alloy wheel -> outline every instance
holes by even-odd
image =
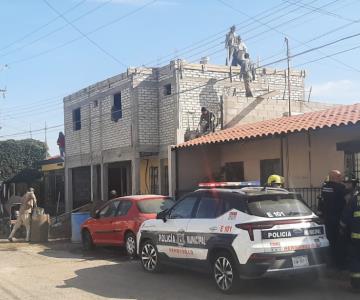
[[[147,243],[143,246],[141,254],[141,258],[144,268],[148,271],[153,271],[156,269],[157,263],[157,255],[155,247],[151,244],[149,243]]]
[[[130,255],[134,255],[136,250],[136,243],[135,239],[133,235],[128,235],[126,241],[126,249],[128,254]]]
[[[214,271],[215,280],[219,288],[224,291],[228,291],[232,287],[234,276],[233,267],[232,269],[231,262],[225,257],[218,257],[216,261],[215,260]]]

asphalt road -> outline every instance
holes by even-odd
[[[208,299],[295,299],[307,300],[314,299],[318,300],[327,299],[360,299],[360,295],[352,293],[349,289],[347,281],[340,278],[347,274],[331,274],[317,282],[312,282],[305,278],[264,279],[253,281],[246,281],[241,291],[237,294],[229,296],[222,294],[216,290],[211,280],[207,275],[173,267],[167,268],[162,274],[148,274],[143,271],[139,261],[126,258],[120,249],[112,248],[98,249],[90,254],[84,254],[79,246],[64,242],[51,242],[43,245],[22,243],[11,243],[0,239],[0,300],[13,299],[17,300],[36,299],[136,299],[146,300],[159,299],[163,300],[168,299],[174,300],[179,299]]]

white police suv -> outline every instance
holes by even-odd
[[[157,272],[163,263],[173,262],[192,267],[206,268],[210,267],[216,286],[222,291],[228,293],[238,287],[240,278],[254,278],[288,272],[292,273],[308,271],[316,271],[325,265],[325,255],[329,243],[325,235],[325,229],[317,217],[303,201],[295,194],[291,193],[284,189],[275,188],[247,187],[235,189],[222,189],[211,183],[211,189],[200,189],[185,196],[175,203],[173,207],[158,214],[157,219],[145,221],[141,226],[137,238],[139,255],[144,269],[150,272]]]

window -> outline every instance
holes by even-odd
[[[225,173],[226,181],[230,181],[235,182],[240,181],[244,181],[244,163],[242,162],[230,162],[225,164]]]
[[[209,218],[207,219],[215,218],[217,215],[217,211],[219,200],[207,193],[207,194],[202,195],[201,199],[199,203],[196,215],[196,218]]]
[[[73,120],[73,130],[76,131],[81,129],[81,113],[80,108],[76,108],[78,109],[73,110],[72,114]]]
[[[170,219],[184,219],[191,218],[194,207],[197,200],[197,196],[191,195],[193,196],[188,196],[181,200],[180,201],[171,211],[170,215]]]
[[[353,176],[356,178],[360,178],[360,152],[345,152],[345,174],[349,176]]]
[[[94,100],[93,103],[93,108],[99,107],[98,106],[98,100]]]
[[[261,160],[260,163],[260,177],[261,185],[265,185],[269,176],[273,174],[282,175],[280,159],[268,159],[264,160]]]
[[[221,196],[223,200],[223,209],[222,213],[225,213],[233,209],[235,209],[242,212],[247,212],[247,205],[245,199],[240,195],[236,193],[223,193]]]
[[[158,167],[150,167],[149,171],[150,177],[150,192],[153,194],[158,194]]]
[[[132,202],[129,200],[122,200],[121,202],[120,200],[119,210],[118,208],[117,216],[125,216],[128,212],[132,205]]]
[[[122,118],[122,104],[121,93],[118,93],[113,96],[113,105],[111,111],[111,119],[116,122],[120,119]]]
[[[99,217],[102,218],[113,217],[115,216],[119,205],[119,201],[112,201],[102,209],[101,210],[99,214]]]
[[[171,95],[171,84],[167,84],[163,86],[163,92],[164,96]]]
[[[138,201],[136,204],[137,204],[138,208],[141,213],[150,214],[158,213],[162,211],[170,208],[173,206],[174,202],[171,198],[164,198],[160,199],[151,199]]]

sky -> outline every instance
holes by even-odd
[[[6,89],[5,98],[0,97],[0,140],[10,139],[33,138],[47,141],[51,155],[59,154],[56,142],[59,131],[63,131],[63,97],[89,85],[126,71],[126,67],[167,65],[171,59],[180,58],[192,62],[198,62],[202,56],[209,56],[210,63],[224,64],[226,55],[223,42],[226,33],[231,25],[235,24],[238,33],[246,43],[251,57],[262,65],[268,64],[278,69],[287,67],[285,62],[274,63],[286,56],[285,37],[289,40],[290,54],[294,55],[331,43],[331,45],[291,58],[291,67],[306,70],[306,92],[311,91],[311,101],[347,104],[360,102],[360,35],[360,0],[257,0],[249,1],[227,0],[46,0],[1,0],[0,35],[0,90]]]

